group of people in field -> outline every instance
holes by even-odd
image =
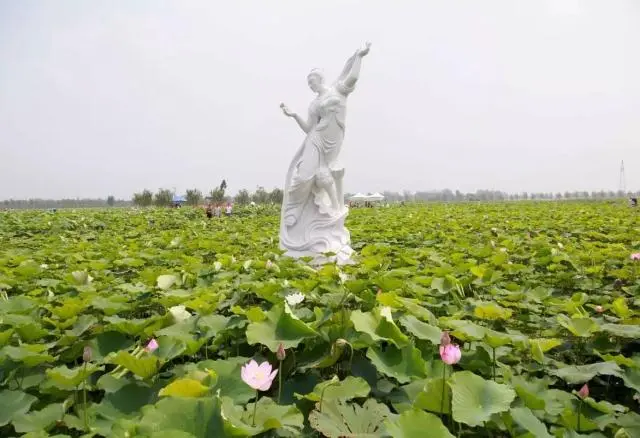
[[[205,213],[208,218],[217,217],[221,217],[222,214],[223,204],[219,203],[214,205],[213,203],[209,202],[205,208]],[[224,208],[224,212],[227,217],[232,215],[233,206],[229,201]]]

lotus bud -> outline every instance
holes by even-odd
[[[90,362],[92,358],[92,350],[90,346],[85,346],[83,352],[83,361],[86,362]]]
[[[284,347],[282,343],[280,343],[276,352],[276,356],[279,361],[284,361],[286,357],[286,352]]]
[[[584,399],[588,397],[589,395],[589,389],[587,384],[585,383],[581,389],[579,390],[578,395],[581,399]]]

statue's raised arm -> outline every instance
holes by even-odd
[[[357,50],[347,61],[342,72],[335,83],[342,85],[340,88],[344,88],[344,92],[347,94],[353,90],[359,77],[362,58],[368,54],[370,50],[371,43],[367,42],[364,47]]]

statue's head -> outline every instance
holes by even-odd
[[[308,74],[307,79],[308,85],[312,91],[316,92],[316,93],[320,92],[323,86],[324,82],[324,76],[321,70],[318,69],[314,69]]]

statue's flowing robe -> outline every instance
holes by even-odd
[[[350,235],[344,224],[348,211],[344,203],[344,195],[342,185],[344,170],[338,159],[342,147],[345,131],[346,102],[349,94],[353,91],[353,87],[347,87],[342,77],[324,93],[316,98],[311,104],[309,110],[311,126],[304,141],[292,160],[287,173],[281,214],[280,245],[289,255],[297,256],[331,252],[338,253],[350,245]],[[335,189],[338,205],[333,204],[329,195],[332,185]]]

